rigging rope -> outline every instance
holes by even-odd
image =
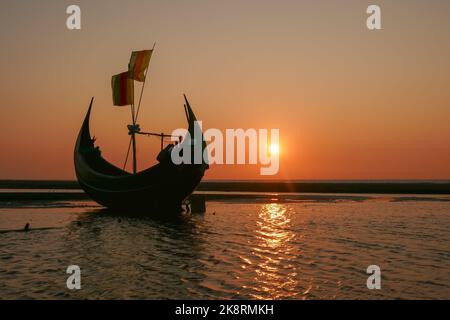
[[[132,142],[132,138],[130,138],[130,140],[127,153],[126,156],[126,157],[124,164],[123,169],[125,172],[125,170],[127,163],[131,147]]]
[[[142,98],[145,85],[146,81],[147,72],[148,68],[145,73],[144,80],[144,81],[142,85],[140,96],[138,104],[138,106],[135,117],[135,121],[137,121],[140,109],[141,102]]]

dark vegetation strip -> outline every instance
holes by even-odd
[[[286,192],[309,193],[356,193],[397,194],[450,194],[450,182],[446,181],[440,182],[358,182],[288,182],[219,182],[203,181],[196,190],[201,191],[242,192]],[[0,189],[43,189],[68,190],[81,189],[76,181],[62,181],[2,180],[0,182]],[[66,195],[71,199],[79,199],[80,195]]]

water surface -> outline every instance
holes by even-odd
[[[107,212],[91,202],[45,203],[32,206],[0,209],[0,299],[35,298],[115,299],[119,298],[166,299],[378,299],[413,299],[450,298],[450,202],[448,197],[391,197],[373,196],[362,199],[343,198],[287,200],[274,194],[265,200],[254,201],[239,199],[208,202],[206,214],[182,215],[176,218],[142,218]],[[79,265],[82,271],[82,290],[72,292],[66,288],[66,268],[70,265]],[[366,268],[374,264],[380,266],[382,273],[382,290],[368,290]],[[28,221],[33,229],[29,232],[19,232]]]

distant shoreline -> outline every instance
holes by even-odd
[[[438,180],[434,181],[330,181],[286,181],[282,182],[278,181],[202,181],[196,191],[238,192],[272,192],[295,193],[320,193],[373,194],[439,194],[446,195],[450,194],[450,181],[441,181]],[[14,194],[21,198],[27,189],[68,190],[81,190],[77,181],[63,180],[0,180],[0,189],[17,189],[18,192],[10,193],[0,192],[0,200],[8,198],[12,200]],[[72,198],[83,198],[82,194],[69,194],[62,192],[57,193]]]

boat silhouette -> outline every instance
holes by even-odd
[[[110,163],[102,157],[99,147],[95,145],[95,140],[91,136],[89,126],[94,98],[92,98],[87,112],[76,141],[74,152],[74,162],[76,175],[81,188],[95,201],[101,205],[111,209],[121,209],[146,210],[159,209],[179,211],[183,202],[196,188],[209,166],[202,156],[202,162],[197,164],[192,161],[188,163],[174,164],[170,155],[176,149],[172,143],[163,149],[163,138],[169,135],[141,132],[135,121],[137,115],[133,114],[133,125],[128,126],[131,139],[134,139],[136,134],[161,136],[161,150],[157,158],[159,162],[151,167],[136,173],[136,165],[133,166],[133,174]],[[185,114],[187,119],[189,136],[193,137],[198,125],[196,117],[185,95]],[[201,143],[202,151],[207,147],[202,133],[200,142],[189,138],[181,143],[188,146],[194,154],[195,143]],[[133,150],[134,161],[135,165],[135,150]]]

